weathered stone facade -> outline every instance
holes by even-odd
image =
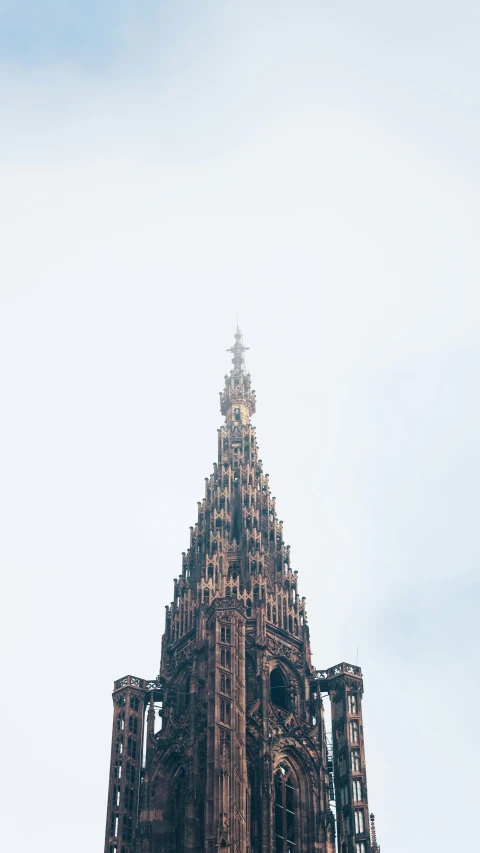
[[[335,831],[340,853],[369,853],[380,848],[370,840],[362,717],[362,676],[359,667],[343,664],[321,672],[312,665],[305,602],[297,593],[297,572],[291,569],[289,548],[284,543],[282,526],[258,452],[255,427],[249,421],[255,410],[255,394],[244,366],[244,348],[240,330],[236,331],[231,373],[226,376],[220,404],[225,421],[218,434],[218,461],[206,482],[204,500],[198,504],[198,521],[190,531],[190,549],[183,555],[181,576],[174,583],[174,599],[167,609],[159,676],[151,682],[130,675],[114,683],[114,714],[105,853],[336,853]],[[328,693],[332,708],[332,744],[326,742],[323,699]],[[162,717],[161,731],[155,732],[155,713]],[[331,808],[334,797],[336,820]]]

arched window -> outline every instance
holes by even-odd
[[[285,681],[282,671],[278,666],[270,673],[270,695],[272,703],[283,709],[288,710],[287,699],[287,693]]]
[[[287,765],[282,764],[275,775],[275,853],[295,853],[296,848],[295,827],[295,789],[293,779],[289,769]]]

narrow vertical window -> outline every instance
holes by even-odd
[[[364,819],[364,815],[363,810],[355,810],[354,814],[355,826],[355,833],[358,834],[363,833],[365,830]]]
[[[353,796],[353,802],[361,802],[362,798],[362,784],[361,780],[354,780],[352,784]]]
[[[360,754],[358,750],[352,750],[351,755],[351,768],[353,772],[359,772],[360,770]]]
[[[357,712],[357,699],[356,694],[352,693],[348,695],[348,709],[349,713],[354,714],[358,713]]]
[[[275,853],[295,853],[296,846],[295,829],[295,792],[293,780],[287,766],[281,765],[275,776]]]
[[[358,721],[354,720],[350,722],[350,738],[352,743],[358,743],[359,741],[359,728]]]
[[[125,809],[130,812],[134,811],[133,810],[134,800],[134,789],[128,786],[125,790]]]
[[[279,667],[275,667],[270,674],[270,696],[272,703],[281,708],[288,711],[287,698],[287,693],[285,680],[282,671]]]

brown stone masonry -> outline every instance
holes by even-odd
[[[226,423],[218,430],[218,458],[211,476],[207,479],[195,526],[190,528],[190,548],[182,556],[182,573],[174,583],[173,602],[167,607],[159,676],[150,682],[131,676],[115,681],[112,746],[105,845],[105,853],[333,853],[337,833],[340,853],[373,853],[370,839],[362,712],[363,683],[360,668],[344,664],[319,672],[312,665],[305,599],[299,597],[297,572],[293,570],[268,478],[259,459],[255,427],[249,421],[255,410],[255,394],[245,367],[242,334],[236,330],[231,372],[226,377],[220,405]],[[331,700],[333,760],[328,752],[323,703],[327,694]],[[155,732],[157,715],[161,716],[161,729]]]

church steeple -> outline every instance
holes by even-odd
[[[363,685],[360,669],[343,663],[324,672],[313,669],[304,597],[298,595],[297,571],[293,571],[271,488],[259,455],[255,428],[249,420],[255,411],[255,395],[245,365],[243,337],[237,325],[231,369],[220,397],[225,423],[218,429],[218,456],[197,509],[197,521],[190,529],[189,549],[183,553],[181,574],[174,582],[174,597],[166,612],[159,677],[150,683],[132,676],[115,682],[113,742],[105,853],[319,853],[335,853],[335,820],[329,804],[335,795],[340,853],[370,853],[361,700]],[[327,748],[322,694],[330,693],[333,711],[333,762]],[[161,729],[155,733],[154,710],[161,701]],[[128,763],[122,766],[125,743]]]

